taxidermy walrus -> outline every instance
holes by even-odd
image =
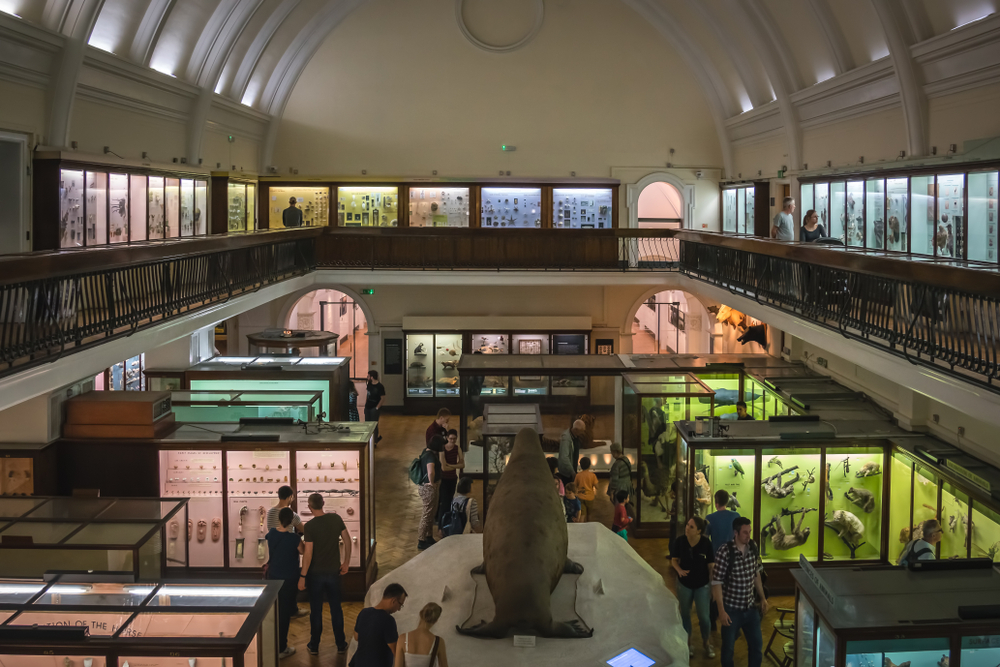
[[[558,496],[537,433],[531,429],[522,429],[516,437],[509,460],[491,500],[483,538],[484,563],[472,570],[472,574],[484,574],[495,603],[496,613],[494,619],[470,628],[457,627],[459,633],[478,637],[505,638],[512,629],[517,634],[534,634],[542,637],[579,638],[592,636],[592,630],[586,630],[576,621],[567,623],[553,620],[551,610],[551,594],[563,574],[581,574],[583,567],[567,558],[568,536],[564,507]]]

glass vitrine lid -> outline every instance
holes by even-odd
[[[36,507],[45,502],[46,500],[27,497],[22,498],[0,498],[0,518],[16,518],[21,516],[32,510]]]
[[[177,613],[143,612],[136,615],[122,633],[127,636],[195,638],[233,638],[239,633],[250,614],[244,613]]]
[[[52,519],[83,520],[90,519],[96,516],[112,504],[115,500],[109,499],[65,497],[55,497],[50,499],[45,503],[40,505],[26,518],[33,519]]]
[[[233,365],[240,365],[253,362],[258,357],[241,357],[235,356],[231,357],[227,356],[218,356],[207,361],[213,363],[217,363]]]
[[[296,365],[300,366],[319,365],[341,365],[345,360],[345,358],[335,357],[307,357],[305,358],[301,358]]]
[[[263,586],[214,585],[193,585],[169,584],[160,588],[149,605],[154,606],[236,607],[253,607],[265,589]]]
[[[0,604],[25,604],[34,596],[38,594],[44,588],[45,584],[38,582],[18,583],[20,582],[0,582]]]
[[[149,584],[93,583],[67,583],[65,584],[55,584],[49,587],[34,603],[40,605],[93,606],[137,606],[153,592],[155,585]]]
[[[122,545],[132,545],[139,544],[143,537],[155,530],[159,524],[155,523],[91,523],[66,540],[65,544]]]

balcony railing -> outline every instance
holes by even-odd
[[[16,255],[0,259],[0,375],[9,374],[159,323],[169,319],[291,277],[308,273],[315,267],[315,239],[322,230],[296,230],[231,237],[213,237],[102,248]]]

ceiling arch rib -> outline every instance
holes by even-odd
[[[752,14],[757,21],[752,30],[766,38],[766,42],[770,45],[772,52],[777,56],[776,71],[783,73],[787,84],[790,88],[786,91],[790,94],[795,92],[803,87],[800,75],[795,65],[796,60],[788,46],[787,41],[780,33],[773,18],[763,5],[760,0],[743,0],[744,8],[747,14]]]
[[[839,75],[854,70],[854,62],[844,35],[831,10],[827,0],[808,0],[808,4],[825,38],[833,59],[835,74]]]
[[[898,6],[888,0],[871,0],[881,25],[897,79],[907,134],[907,151],[909,156],[916,157],[927,155],[927,103],[925,94],[921,85],[912,55],[899,19]]]
[[[760,14],[756,9],[762,9],[756,0],[728,0],[729,5],[736,16],[742,17],[748,29],[747,33],[760,57],[775,94],[781,115],[787,141],[788,159],[794,169],[801,169],[801,132],[796,111],[790,97],[794,87],[793,73],[781,65],[779,49],[775,40],[765,36],[765,31],[759,25]]]
[[[55,32],[62,33],[64,23],[71,4],[73,0],[46,0],[42,16],[42,22],[44,26]]]
[[[732,94],[724,84],[708,57],[697,43],[693,41],[662,6],[653,4],[652,0],[622,0],[647,21],[670,42],[677,45],[677,52],[687,63],[696,79],[703,89],[715,124],[725,169],[727,175],[733,174],[734,164],[732,149],[725,123],[726,119],[741,112]]]
[[[156,43],[169,15],[175,4],[176,0],[151,0],[143,17],[129,50],[129,56],[133,61],[146,67],[150,66],[150,60]]]
[[[926,8],[922,2],[911,2],[899,2],[899,8],[903,13],[906,19],[906,24],[901,24],[900,28],[903,28],[904,36],[908,44],[916,44],[927,40],[934,36],[934,32]]]
[[[688,0],[688,5],[707,25],[732,62],[741,80],[753,108],[770,102],[773,98],[773,94],[768,83],[760,77],[754,69],[749,66],[750,60],[734,37],[730,34],[703,0]]]
[[[223,0],[216,9],[198,40],[188,63],[187,74],[188,80],[204,88],[214,89],[227,57],[249,21],[262,4],[264,0]]]
[[[60,147],[68,144],[69,131],[79,74],[83,61],[86,46],[105,0],[77,0],[76,14],[72,24],[62,26],[69,29],[56,73],[51,88],[48,122],[47,142],[51,145]],[[62,15],[65,22],[66,14]]]
[[[229,90],[229,96],[238,101],[242,101],[247,89],[251,77],[265,49],[270,43],[279,27],[283,24],[292,11],[300,4],[301,0],[283,0],[281,4],[274,10],[254,39],[240,65]]]

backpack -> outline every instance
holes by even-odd
[[[918,550],[914,550],[915,544],[917,540],[912,540],[907,545],[900,557],[899,563],[902,568],[907,568],[912,558],[912,562],[917,562],[920,558],[922,556],[929,553],[934,554],[933,550],[924,546]]]
[[[460,499],[454,499],[448,511],[443,514],[439,522],[439,526],[442,536],[460,535],[464,532],[467,521],[467,509],[469,498],[465,497]]]
[[[760,566],[760,575],[765,597],[769,597],[769,590],[766,584],[768,578],[763,566],[756,543],[751,539],[748,544],[748,548],[755,560]],[[723,583],[723,588],[728,588],[731,580],[733,568],[732,566],[737,549],[734,541],[731,540],[726,544],[728,561],[726,573]],[[755,586],[753,588],[753,595],[755,606],[759,606],[761,602]]]
[[[410,481],[417,485],[421,485],[425,473],[419,455],[410,463],[408,474]]]

